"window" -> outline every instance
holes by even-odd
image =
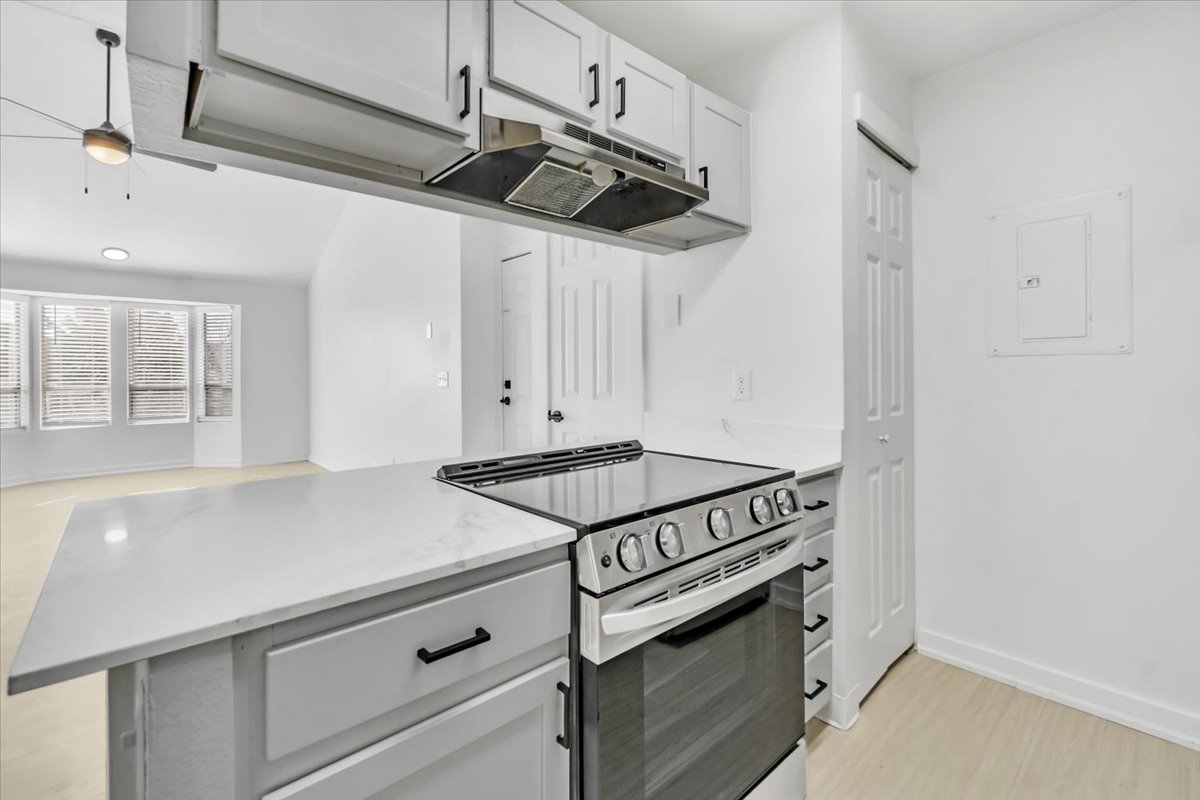
[[[111,420],[110,357],[110,313],[107,305],[82,305],[55,303],[41,306],[41,421],[45,427],[78,425],[109,424]]]
[[[5,298],[0,300],[0,429],[12,429],[23,428],[26,423],[26,406],[25,397],[27,391],[24,366],[26,305],[19,301]]]
[[[202,417],[207,418],[233,418],[233,315],[231,307],[201,311],[202,369]]]
[[[144,308],[130,308],[128,312],[128,417],[131,421],[168,420],[188,420],[189,411],[188,330],[189,316],[187,311]]]

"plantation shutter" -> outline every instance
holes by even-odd
[[[203,416],[212,418],[233,417],[233,316],[231,308],[204,310],[201,314],[203,377]]]
[[[188,418],[189,400],[188,343],[188,312],[145,308],[131,308],[128,312],[128,362],[129,396],[128,416],[130,420],[184,420]]]
[[[24,426],[24,399],[25,389],[22,372],[25,315],[23,302],[7,299],[0,299],[0,429],[19,428]]]
[[[47,426],[60,425],[107,424],[111,421],[110,354],[110,314],[108,306],[64,304],[48,304],[41,307],[41,345],[42,423]]]

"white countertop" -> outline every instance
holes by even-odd
[[[74,508],[9,674],[8,692],[20,692],[294,618],[574,541],[575,530],[432,479],[445,460],[426,462],[81,503]]]

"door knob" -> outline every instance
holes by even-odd
[[[564,419],[564,417],[561,411],[556,410],[552,411],[548,411],[547,420],[557,423],[561,423]]]
[[[878,437],[879,441],[884,444],[887,444],[890,440],[889,434],[885,434]]]
[[[511,404],[511,399],[509,396],[505,396],[500,399],[500,403],[507,406]]]

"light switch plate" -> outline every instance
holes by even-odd
[[[437,382],[436,384],[438,388],[449,388],[449,373],[445,371],[437,372]]]

